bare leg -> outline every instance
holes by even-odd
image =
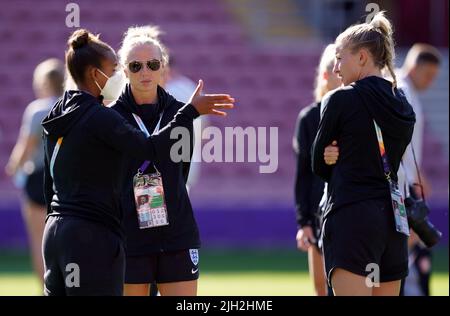
[[[311,246],[308,250],[308,257],[309,271],[311,279],[313,280],[315,292],[317,296],[326,296],[328,288],[327,287],[326,277],[322,254],[318,250],[315,246]]]
[[[401,280],[395,280],[397,281],[385,282],[380,283],[380,287],[374,287],[373,290],[373,295],[376,296],[399,296],[401,283]]]
[[[373,288],[366,285],[366,277],[352,273],[348,271],[343,269],[337,268],[332,273],[331,280],[333,291],[335,296],[372,296],[373,292],[372,293]]]
[[[28,234],[31,255],[33,268],[41,283],[43,285],[44,269],[44,265],[42,253],[42,242],[44,229],[45,225],[46,209],[44,206],[40,205],[26,199],[23,203],[23,210],[22,214],[24,219]]]
[[[190,281],[175,282],[165,283],[159,283],[158,286],[161,296],[197,296],[197,280],[194,280]]]
[[[147,296],[149,295],[150,285],[148,284],[124,284],[124,296]]]

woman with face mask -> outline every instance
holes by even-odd
[[[111,47],[87,31],[82,29],[74,32],[68,42],[69,47],[66,53],[66,67],[78,89],[66,91],[62,98],[58,100],[42,123],[44,131],[45,165],[45,196],[48,206],[43,245],[45,272],[44,279],[46,295],[122,295],[125,263],[123,244],[122,213],[120,202],[123,179],[122,163],[124,158],[132,156],[157,162],[166,158],[175,140],[170,137],[171,131],[177,127],[188,129],[197,115],[222,113],[220,109],[231,108],[234,101],[229,95],[201,95],[199,86],[187,105],[181,107],[170,123],[156,134],[149,136],[128,124],[117,112],[102,105],[103,94],[108,97],[114,97],[118,70],[118,64],[115,52]],[[148,185],[148,195],[157,190],[157,186]]]
[[[145,164],[144,160],[130,156],[126,162],[122,203],[124,214],[124,225],[126,237],[126,267],[124,295],[149,295],[150,285],[156,284],[161,295],[166,296],[180,295],[185,296],[197,295],[197,280],[199,276],[199,256],[200,238],[186,186],[193,149],[193,129],[192,121],[188,128],[189,140],[179,153],[187,159],[180,160],[172,156],[160,161],[152,160]],[[167,93],[161,86],[169,57],[166,49],[158,39],[160,32],[156,26],[130,27],[125,35],[119,53],[120,60],[129,81],[120,97],[112,106],[128,123],[149,133],[153,133],[171,121],[183,104]],[[134,180],[137,171],[150,175],[157,173],[161,175],[165,200],[166,212],[161,214],[165,221],[160,225],[147,225],[138,213],[142,207],[137,202]]]
[[[323,100],[323,111],[317,135],[313,145],[313,171],[328,183],[328,199],[325,209],[323,229],[323,250],[327,277],[335,295],[399,295],[400,281],[408,272],[407,235],[409,231],[401,195],[396,184],[400,160],[411,139],[415,120],[414,112],[404,96],[396,87],[396,79],[393,69],[394,48],[391,25],[382,12],[375,15],[372,21],[350,27],[336,38],[336,59],[334,70],[343,81],[344,87],[327,94]],[[336,140],[339,146],[339,160],[324,158],[324,148]],[[381,72],[385,67],[393,77],[393,82],[384,79]]]

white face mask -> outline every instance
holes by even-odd
[[[98,71],[108,79],[103,89],[100,86],[95,80],[97,86],[100,90],[100,94],[103,96],[105,101],[111,102],[117,100],[121,93],[126,83],[126,77],[124,71],[121,69],[115,72],[113,76],[109,77],[103,73],[99,68]]]

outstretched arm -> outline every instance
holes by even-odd
[[[117,150],[123,152],[140,159],[147,160],[158,161],[167,156],[173,144],[179,141],[176,137],[172,138],[172,130],[178,127],[185,128],[187,132],[192,126],[193,120],[200,115],[210,114],[224,116],[227,114],[221,110],[233,108],[234,100],[230,95],[224,94],[212,94],[202,95],[203,82],[200,80],[196,90],[191,98],[190,102],[181,108],[175,116],[173,120],[157,133],[148,137],[141,131],[135,128],[131,125],[119,114],[113,110],[108,108],[102,108],[95,113],[90,119],[88,128],[93,135]],[[190,141],[190,138],[183,141]]]

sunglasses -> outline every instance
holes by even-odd
[[[138,61],[132,61],[128,63],[128,67],[130,71],[130,72],[135,73],[139,72],[144,67],[144,63],[145,63],[148,69],[152,71],[156,71],[160,69],[161,65],[161,64],[160,60],[155,59],[144,62]]]

